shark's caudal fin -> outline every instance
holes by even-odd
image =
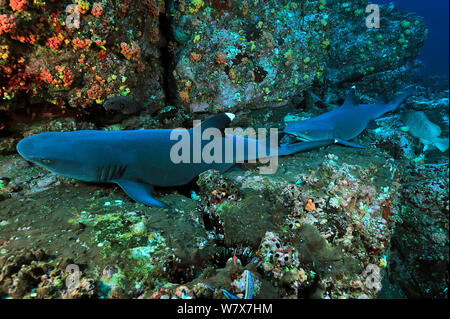
[[[407,87],[405,93],[395,99],[393,102],[386,104],[383,102],[384,98],[376,104],[381,104],[384,109],[385,107],[384,113],[396,110],[406,99],[415,94],[416,90],[415,86],[409,86],[411,87]]]
[[[433,139],[433,145],[437,148],[442,152],[444,152],[448,150],[449,146],[449,139],[447,138],[437,138]]]
[[[329,139],[327,140],[323,140],[313,141],[303,142],[291,144],[283,144],[279,146],[278,151],[278,155],[281,156],[294,154],[300,152],[306,151],[321,147],[330,145],[335,143],[335,140]]]

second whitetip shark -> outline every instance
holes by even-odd
[[[356,137],[367,128],[375,125],[374,120],[386,113],[395,110],[409,97],[415,93],[415,88],[411,87],[407,88],[406,92],[390,103],[383,98],[374,104],[358,104],[356,99],[354,86],[350,91],[342,106],[329,112],[325,113],[313,118],[293,123],[285,127],[284,133],[291,135],[302,141],[315,141],[331,139],[340,144],[352,147],[361,148],[365,148],[365,146],[349,141]]]

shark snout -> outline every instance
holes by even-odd
[[[29,138],[24,138],[17,144],[16,148],[19,154],[26,159],[32,161],[35,156],[33,156],[35,153],[35,143]]]

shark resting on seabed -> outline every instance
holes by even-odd
[[[361,133],[367,128],[376,127],[375,119],[388,112],[396,110],[406,99],[415,93],[415,88],[411,87],[407,88],[405,93],[398,97],[393,102],[386,102],[384,97],[374,104],[358,104],[355,95],[355,88],[353,87],[348,94],[342,106],[338,108],[313,118],[297,122],[287,125],[284,129],[284,133],[295,137],[300,140],[309,142],[332,139],[337,143],[347,146],[359,148],[365,148],[365,146],[350,141]]]
[[[116,183],[134,200],[150,206],[161,207],[168,206],[152,196],[154,186],[161,187],[168,187],[184,185],[190,182],[202,172],[212,169],[224,172],[230,169],[238,163],[268,157],[274,154],[278,156],[288,155],[333,144],[333,140],[326,139],[319,141],[304,142],[286,145],[274,146],[256,139],[252,139],[230,134],[225,134],[224,130],[236,116],[231,113],[221,113],[201,123],[200,129],[202,134],[211,128],[218,129],[223,148],[220,153],[225,156],[227,144],[236,149],[238,144],[244,145],[244,152],[232,152],[232,157],[213,162],[206,161],[202,158],[198,161],[174,162],[172,152],[179,141],[171,136],[178,135],[188,137],[190,158],[196,154],[196,147],[202,150],[210,141],[200,139],[200,145],[196,145],[194,139],[196,127],[189,129],[161,129],[113,131],[86,130],[70,132],[48,132],[42,133],[22,139],[17,146],[18,153],[27,160],[39,165],[56,174],[66,177],[88,182]],[[251,154],[249,149],[255,149]]]

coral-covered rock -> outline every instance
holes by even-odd
[[[175,53],[175,65],[173,73],[179,102],[190,107],[193,112],[213,112],[232,109],[271,107],[284,104],[326,78],[327,86],[334,86],[338,83],[347,82],[352,85],[356,82],[366,83],[367,89],[381,93],[387,87],[393,90],[402,86],[411,69],[403,66],[414,61],[424,43],[427,34],[423,19],[411,14],[404,16],[394,5],[381,6],[381,29],[370,29],[365,25],[367,0],[347,2],[337,1],[300,1],[287,4],[277,1],[230,1],[226,2],[191,0],[173,1],[171,9],[173,17],[174,38],[178,43]],[[374,78],[379,80],[378,85],[373,88]]]
[[[159,46],[162,40],[159,34],[159,15],[165,13],[164,1],[154,0],[146,1],[144,6],[140,1],[119,1],[113,0],[93,3],[80,0],[73,3],[69,1],[19,1],[1,2],[0,29],[0,73],[2,109],[10,109],[16,106],[23,107],[23,101],[34,103],[52,103],[62,108],[68,107],[85,108],[102,103],[109,97],[120,95],[130,95],[151,111],[163,106],[164,96]]]
[[[173,20],[174,37],[178,44],[175,53],[176,58],[173,73],[177,90],[178,100],[193,112],[216,112],[221,110],[240,109],[246,107],[259,108],[269,104],[274,105],[284,105],[296,94],[311,86],[314,80],[322,77],[326,53],[329,43],[326,32],[328,15],[323,1],[307,1],[286,3],[278,1],[222,1],[182,0],[173,2],[170,10]]]
[[[362,0],[346,2],[333,0],[327,0],[327,6],[331,12],[329,36],[331,42],[329,59],[327,65],[326,80],[332,87],[337,83],[347,82],[347,88],[358,82],[358,88],[362,87],[371,92],[392,94],[403,86],[404,80],[411,71],[412,67],[405,67],[416,59],[427,37],[427,31],[424,19],[413,14],[407,14],[400,12],[394,3],[388,5],[380,6],[380,28],[368,28],[365,21],[369,15],[365,10],[368,4],[368,0]]]

